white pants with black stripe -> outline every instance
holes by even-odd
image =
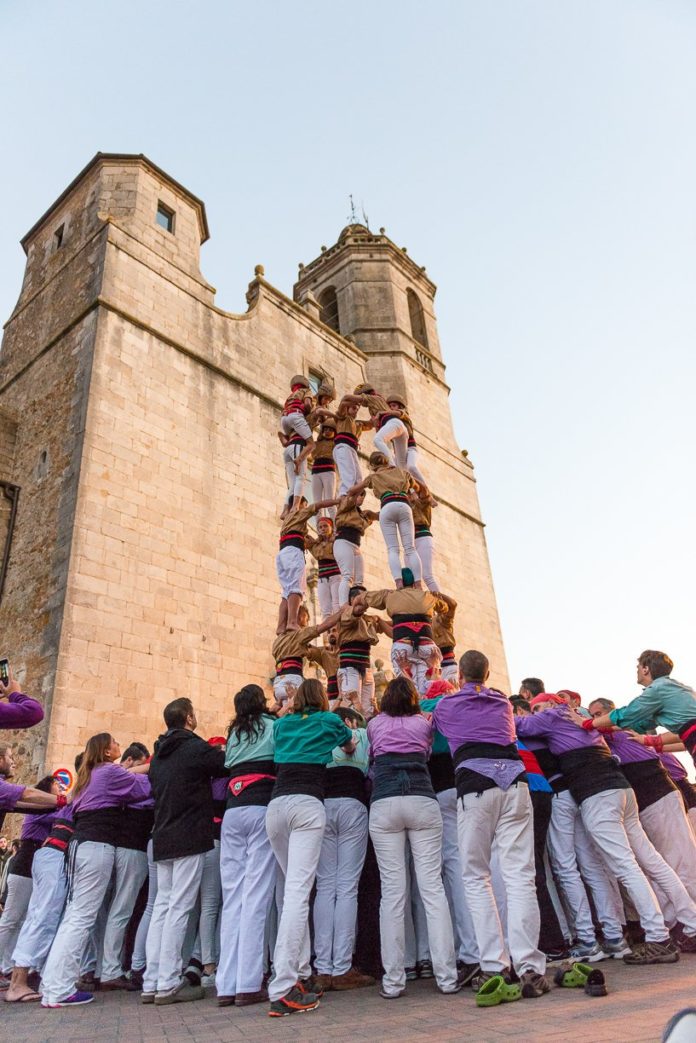
[[[443,992],[456,991],[457,975],[452,925],[441,873],[442,847],[442,819],[437,802],[430,797],[410,795],[383,798],[373,802],[370,809],[369,830],[378,863],[381,882],[380,920],[382,962],[385,970],[382,982],[384,993],[397,996],[405,987],[405,957],[404,914],[407,897],[406,866],[406,841],[410,844],[418,887],[427,919],[429,948],[437,984]]]
[[[12,959],[15,966],[42,971],[59,925],[64,910],[67,893],[67,879],[65,871],[65,857],[63,852],[53,847],[43,847],[36,851],[32,865],[32,890],[25,920],[16,943]]]
[[[7,878],[7,897],[0,921],[0,973],[9,974],[12,968],[12,954],[26,916],[32,892],[32,878],[18,875],[10,872]]]
[[[351,969],[356,932],[358,886],[367,848],[368,832],[368,810],[358,799],[346,798],[329,798],[325,802],[326,824],[316,876],[316,893],[313,914],[316,969],[318,973],[339,976]]]
[[[94,927],[112,877],[116,850],[113,845],[91,841],[82,841],[72,852],[73,839],[70,854],[73,863],[72,892],[46,962],[42,982],[43,1003],[50,1005],[66,999],[75,992],[75,983],[81,971],[81,959],[86,948],[91,931]]]
[[[113,886],[104,935],[101,977],[103,981],[108,982],[123,975],[121,956],[126,930],[141,888],[147,876],[147,854],[143,851],[117,847],[115,853]]]
[[[270,801],[266,815],[266,828],[273,851],[284,876],[282,906],[273,958],[274,975],[268,987],[270,1001],[279,1000],[290,991],[299,979],[308,977],[311,973],[310,957],[309,900],[320,856],[326,820],[324,805],[320,800],[305,794],[291,794],[277,797]]]
[[[341,574],[338,593],[339,607],[348,604],[350,587],[363,583],[364,575],[364,562],[361,548],[348,540],[336,539],[333,546],[334,556]]]
[[[177,858],[156,861],[158,889],[147,938],[146,949],[146,968],[143,987],[145,993],[170,992],[180,984],[182,973],[182,950],[191,912],[198,898],[204,863],[204,853]]]
[[[403,547],[404,565],[412,570],[415,582],[422,580],[422,565],[415,546],[415,530],[412,509],[406,501],[395,500],[382,505],[379,515],[379,523],[387,549],[389,568],[394,580],[402,580],[401,550],[400,541]]]
[[[220,936],[220,957],[216,974],[216,989],[219,996],[232,996],[260,991],[263,981],[265,948],[263,941],[267,917],[273,898],[276,879],[276,862],[266,829],[266,806],[243,806],[229,809],[224,814],[221,830],[220,870],[223,899]]]
[[[518,975],[528,970],[544,974],[546,962],[544,955],[538,948],[540,917],[535,884],[533,813],[527,784],[519,783],[511,786],[505,791],[498,787],[466,795],[458,801],[458,837],[465,894],[474,925],[482,970],[491,973],[499,973],[509,967],[511,958]],[[491,861],[494,844],[505,890],[507,909],[508,952],[491,881]]]

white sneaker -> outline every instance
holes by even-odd
[[[604,940],[601,947],[607,958],[621,959],[632,951],[624,936],[620,938],[611,940],[607,939]]]
[[[572,947],[570,951],[571,958],[580,961],[590,963],[598,962],[606,958],[607,954],[600,947],[596,941],[589,943],[579,942]]]
[[[209,974],[202,976],[201,981],[201,985],[204,987],[210,986],[214,986],[216,981],[216,974],[214,971]]]

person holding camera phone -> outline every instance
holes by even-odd
[[[43,708],[39,702],[22,693],[20,687],[15,678],[7,658],[3,656],[0,660],[0,729],[18,729],[31,727],[41,722],[44,716]]]

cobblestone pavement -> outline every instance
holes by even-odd
[[[267,1043],[273,1041],[300,1043],[356,1043],[386,1040],[407,1043],[422,1041],[429,1043],[497,1043],[507,1040],[523,1043],[560,1041],[576,1043],[657,1043],[668,1018],[677,1010],[696,1003],[696,956],[685,956],[677,966],[630,968],[617,961],[602,962],[610,993],[607,998],[588,998],[582,990],[553,989],[551,994],[536,1000],[522,1001],[489,1009],[477,1009],[470,988],[448,998],[438,993],[434,981],[409,983],[407,996],[394,1002],[381,999],[376,988],[326,995],[318,1011],[282,1019],[268,1019],[266,1006],[218,1009],[212,989],[205,1001],[166,1007],[142,1006],[137,994],[97,994],[94,1004],[70,1010],[45,1010],[36,1005],[0,1005],[0,1039],[6,1043],[164,1043],[199,1041],[203,1043]]]

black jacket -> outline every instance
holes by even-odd
[[[155,862],[169,859],[201,854],[213,849],[213,825],[214,811],[210,777],[224,777],[229,773],[224,764],[225,748],[212,746],[192,732],[184,729],[171,729],[157,740],[150,768],[149,778],[155,803],[153,838],[153,857]]]

